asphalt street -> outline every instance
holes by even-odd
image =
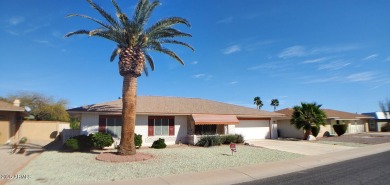
[[[390,184],[390,151],[381,153],[345,161],[301,171],[283,175],[262,179],[238,184],[241,185],[256,185],[260,184],[265,185],[269,184],[276,185],[291,185],[295,184],[304,185],[309,185],[313,184],[318,185],[355,185],[359,184],[363,185],[367,184],[374,185],[386,185]]]

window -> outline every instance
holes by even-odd
[[[164,116],[156,117],[158,116],[150,116],[148,119],[148,135],[151,136],[170,136],[174,135],[174,117]]]
[[[119,116],[100,116],[99,119],[99,132],[109,133],[110,134],[114,137],[121,137],[122,121],[121,117]]]
[[[218,125],[213,124],[211,125],[195,125],[195,135],[214,135],[216,134],[217,126]]]

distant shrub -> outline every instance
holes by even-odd
[[[134,141],[136,148],[140,148],[142,145],[142,135],[140,134],[135,134]]]
[[[337,125],[333,125],[333,127],[338,136],[340,136],[346,133],[348,126],[347,124],[335,124]]]
[[[157,139],[159,140],[154,141],[151,147],[157,149],[161,149],[166,148],[165,140],[161,138]]]
[[[319,133],[320,129],[320,127],[315,126],[311,126],[311,131],[313,136],[317,137]]]
[[[74,138],[71,138],[69,139],[64,143],[64,147],[68,149],[74,150],[78,150],[80,149],[79,145],[79,141],[78,140]]]
[[[93,146],[93,144],[91,136],[82,135],[78,135],[70,138],[64,143],[64,147],[73,150],[88,150],[92,148]]]
[[[388,132],[389,130],[389,123],[387,123],[381,126],[381,132]]]
[[[99,133],[91,134],[90,135],[93,146],[94,147],[99,149],[103,149],[104,147],[108,147],[112,145],[114,142],[114,141],[111,135],[107,133],[105,133],[97,132]]]
[[[212,146],[221,145],[221,137],[219,136],[209,135],[205,135],[204,137],[203,135],[195,145],[198,146],[208,147]]]
[[[235,135],[230,134],[228,135],[224,135],[220,136],[220,140],[222,144],[224,144],[237,143],[237,144],[245,142],[244,141],[244,140],[243,136],[239,134],[235,134]]]
[[[26,143],[28,139],[26,137],[22,137],[19,141],[19,144],[25,144]]]

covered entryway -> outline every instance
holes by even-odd
[[[3,120],[1,116],[0,119],[0,145],[5,144],[6,142],[9,138],[10,125],[8,120]]]

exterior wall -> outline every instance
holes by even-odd
[[[235,125],[235,132],[236,134],[240,134],[244,136],[244,140],[259,139],[269,139],[270,130],[269,129],[269,121],[267,120],[240,120],[240,123],[237,125]]]
[[[25,120],[21,125],[16,135],[15,140],[17,141],[23,137],[27,138],[29,143],[31,143],[45,145],[55,140],[59,134],[60,134],[63,129],[69,129],[69,123],[66,123],[54,121],[31,121]]]
[[[142,146],[151,146],[155,140],[157,140],[160,138],[165,139],[165,144],[170,145],[181,143],[187,143],[187,116],[175,116],[175,136],[148,136],[148,115],[136,115],[136,121],[135,134],[141,134],[143,141]],[[81,127],[80,134],[88,135],[92,133],[97,133],[99,128],[98,124],[99,120],[99,115],[92,113],[83,113],[81,117]],[[120,141],[120,138],[114,138],[115,142],[115,145],[119,145]],[[158,116],[157,114],[152,116]]]
[[[81,133],[79,134],[88,135],[92,133],[97,133],[98,131],[99,116],[98,114],[88,113],[83,113],[81,117],[80,125],[80,129]]]
[[[303,130],[299,130],[294,127],[294,126],[290,124],[290,120],[278,120],[277,122],[278,128],[277,126],[279,133],[279,137],[288,138],[294,138],[303,139],[304,133],[304,131]]]
[[[10,136],[10,125],[9,112],[1,111],[0,112],[0,145],[6,143]]]

